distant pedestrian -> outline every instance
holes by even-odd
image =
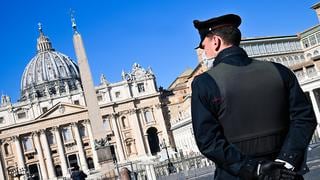
[[[86,175],[82,170],[79,170],[79,166],[77,165],[75,165],[72,171],[71,178],[73,180],[85,180],[85,178],[87,177],[87,173]]]

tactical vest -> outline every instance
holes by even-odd
[[[243,66],[235,66],[223,63],[220,63],[206,72],[216,81],[220,91],[222,100],[218,114],[218,118],[223,128],[224,134],[228,141],[232,143],[241,150],[244,154],[256,156],[264,155],[277,152],[279,151],[287,133],[290,121],[287,96],[283,81],[279,72],[272,63],[254,60],[249,65]]]

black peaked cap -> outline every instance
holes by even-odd
[[[225,15],[209,19],[204,21],[194,20],[193,22],[194,26],[199,32],[201,40],[198,47],[197,48],[201,47],[201,45],[207,34],[213,31],[222,27],[229,26],[233,26],[237,28],[239,27],[241,23],[241,19],[238,15],[232,14],[229,14]]]

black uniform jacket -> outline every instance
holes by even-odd
[[[253,171],[256,164],[252,163],[255,157],[250,157],[245,154],[241,153],[239,149],[232,144],[228,142],[223,133],[223,129],[219,121],[217,113],[221,111],[219,104],[221,97],[219,89],[214,79],[208,73],[204,73],[194,78],[192,85],[192,98],[191,102],[192,116],[192,120],[196,142],[201,153],[211,160],[215,162],[218,169],[225,171],[229,174],[235,176],[239,176],[240,171],[247,167],[249,171]],[[317,124],[313,109],[301,88],[293,72],[281,64],[273,63],[281,75],[286,90],[289,107],[290,119],[290,127],[280,152],[276,154],[277,158],[283,160],[293,165],[297,170],[303,167],[305,163],[305,156],[307,147]],[[225,63],[236,66],[245,66],[251,63],[252,59],[248,57],[245,51],[241,47],[232,46],[221,51],[215,59],[213,65],[214,66],[220,63]]]

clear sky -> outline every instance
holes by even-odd
[[[235,13],[241,16],[243,21],[240,27],[244,37],[295,35],[319,23],[315,13],[310,7],[319,1],[313,0],[220,0],[127,0],[85,0],[81,1],[71,0],[34,0],[30,1],[2,0],[0,4],[0,91],[10,96],[14,102],[20,97],[20,82],[23,71],[27,64],[36,53],[36,40],[38,36],[37,23],[42,22],[44,32],[50,39],[55,49],[69,56],[76,61],[72,41],[72,31],[69,12],[70,8],[74,9],[79,32],[82,34],[95,84],[99,84],[99,77],[103,73],[110,82],[117,82],[121,80],[121,70],[129,71],[134,61],[146,68],[151,66],[157,78],[158,86],[168,87],[173,80],[187,68],[194,68],[198,62],[194,48],[199,43],[199,37],[191,22],[195,19],[205,20],[212,17],[230,13]]]

